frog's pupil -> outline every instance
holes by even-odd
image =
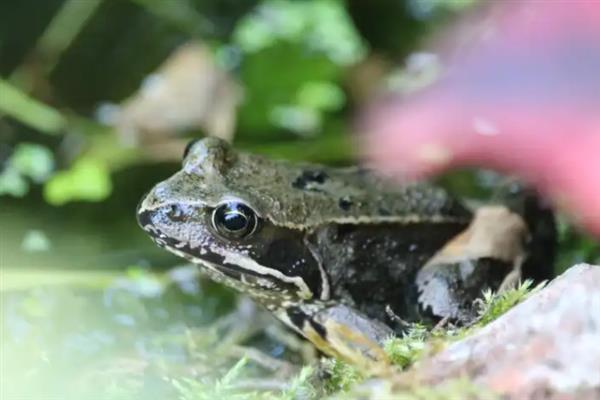
[[[241,202],[232,201],[221,205],[216,208],[213,213],[213,226],[220,235],[229,239],[239,239],[249,235],[255,230],[257,223],[256,215],[253,210]]]
[[[238,231],[243,229],[247,226],[248,222],[247,218],[243,215],[236,211],[231,211],[224,215],[224,225],[228,230],[233,231]]]

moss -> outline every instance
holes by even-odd
[[[321,367],[326,377],[323,382],[323,385],[326,392],[330,394],[338,392],[348,392],[351,387],[363,380],[363,376],[359,371],[359,370],[343,361],[335,359],[323,359],[321,362]]]
[[[519,285],[518,287],[495,294],[490,291],[483,292],[482,305],[479,318],[476,326],[484,326],[501,316],[514,306],[522,301],[532,294],[538,291],[545,286],[546,282],[543,282],[534,287],[532,280],[526,280]]]
[[[496,319],[529,296],[543,287],[543,283],[534,287],[531,281],[525,281],[516,288],[507,290],[501,293],[485,292],[480,302],[481,306],[480,315],[476,323],[467,327],[456,327],[449,325],[443,328],[429,329],[425,326],[417,323],[412,325],[402,337],[393,337],[384,342],[384,350],[389,357],[393,365],[405,370],[424,357],[443,350],[448,344],[464,338]],[[466,378],[449,381],[437,386],[421,386],[418,382],[407,388],[397,388],[392,385],[393,379],[381,379],[374,388],[368,381],[364,383],[364,378],[360,371],[344,362],[339,360],[327,359],[322,362],[328,375],[324,382],[326,392],[330,394],[337,394],[344,398],[359,398],[366,395],[371,398],[376,398],[388,396],[401,400],[434,399],[492,399],[497,398],[494,394],[475,385]]]
[[[309,399],[317,398],[317,392],[311,383],[311,379],[314,375],[314,369],[309,366],[305,366],[295,378],[291,382],[288,389],[287,389],[274,398],[278,400]]]
[[[384,345],[384,349],[393,364],[404,369],[411,365],[420,358],[425,348],[426,342],[429,336],[426,327],[420,324],[415,324],[401,337],[394,337],[387,340]]]

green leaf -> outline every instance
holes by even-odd
[[[342,2],[334,0],[317,0],[310,2],[303,2],[276,0],[269,0],[261,3],[255,11],[244,18],[238,24],[234,33],[234,41],[245,53],[252,53],[260,51],[272,45],[279,40],[297,42],[310,51],[316,51],[327,55],[330,60],[339,65],[350,65],[361,59],[365,53],[365,46],[355,28]]]
[[[84,158],[76,162],[71,169],[59,173],[53,176],[46,184],[44,188],[44,196],[47,202],[54,205],[61,205],[73,200],[99,201],[103,200],[109,196],[112,190],[112,184],[109,171],[105,164],[96,160]]]
[[[314,109],[326,111],[334,111],[339,109],[344,105],[345,99],[344,93],[340,87],[332,82],[324,81],[312,81],[310,82],[306,82],[299,90],[297,94],[297,101],[300,105]]]

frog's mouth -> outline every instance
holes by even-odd
[[[297,298],[295,294],[298,288],[286,282],[280,281],[269,275],[265,275],[236,266],[227,264],[224,258],[216,254],[212,254],[206,253],[199,257],[188,248],[175,248],[167,244],[161,246],[174,254],[186,259],[192,263],[201,267],[205,273],[214,280],[224,284],[240,292],[245,293],[260,301],[269,308],[273,305],[277,305],[284,300],[290,302]]]
[[[159,247],[163,248],[176,255],[189,261],[194,264],[204,267],[212,278],[221,281],[225,278],[229,282],[224,282],[238,290],[245,291],[249,288],[264,290],[272,293],[275,292],[292,293],[298,289],[294,286],[286,282],[281,282],[273,277],[251,270],[246,269],[233,264],[228,263],[225,257],[205,249],[195,248],[191,248],[188,243],[178,241],[169,237],[153,224],[151,212],[147,211],[143,211],[137,213],[137,221],[140,226]]]
[[[164,248],[168,245],[169,239],[162,231],[155,226],[152,220],[152,213],[148,211],[139,211],[139,208],[136,217],[138,224],[150,237],[159,247]]]
[[[216,253],[198,251],[198,249],[191,249],[187,246],[175,248],[168,244],[163,247],[173,253],[191,262],[223,275],[230,279],[240,283],[255,290],[261,290],[268,291],[272,296],[277,293],[282,294],[294,294],[298,292],[298,287],[290,282],[286,282],[270,275],[261,273],[254,270],[247,269],[231,263],[224,257]],[[236,288],[243,291],[248,291],[243,290],[236,286]],[[283,296],[287,298],[292,296]]]
[[[167,250],[174,254],[202,267],[207,270],[213,279],[221,281],[243,292],[250,292],[263,291],[271,297],[282,296],[286,298],[295,296],[305,299],[312,298],[314,294],[301,276],[289,276],[274,267],[262,265],[246,254],[217,246],[213,246],[208,242],[200,246],[190,246],[189,242],[175,239],[170,235],[164,233],[155,223],[154,212],[150,210],[144,210],[137,213],[138,223],[158,246]]]

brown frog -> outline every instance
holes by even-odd
[[[525,219],[505,206],[484,207],[474,213],[442,189],[422,183],[395,185],[360,168],[339,169],[309,164],[294,164],[236,151],[223,140],[207,138],[191,143],[186,150],[181,171],[155,186],[140,203],[137,213],[139,224],[159,246],[198,265],[213,279],[248,295],[273,313],[279,319],[327,353],[361,364],[386,360],[380,345],[388,336],[402,332],[406,321],[448,318],[464,323],[473,318],[472,301],[486,288],[496,289],[511,276],[520,277],[521,268],[528,255],[526,243],[532,232]]]

